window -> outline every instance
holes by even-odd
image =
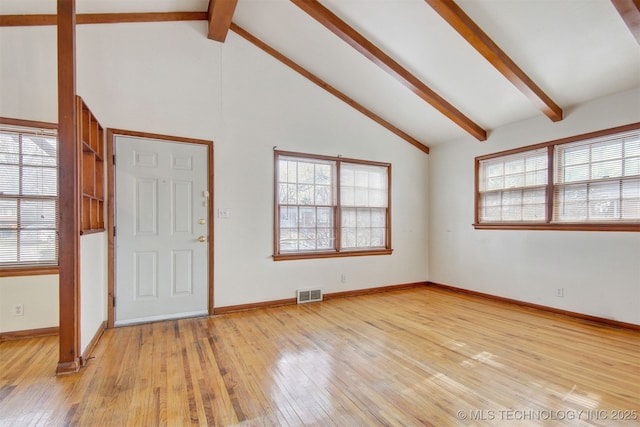
[[[480,222],[518,222],[522,221],[539,222],[545,222],[546,187],[547,183],[547,150],[543,148],[487,160],[480,163],[480,195],[479,216]]]
[[[390,240],[390,214],[389,210],[390,190],[390,164],[276,151],[275,158],[275,207],[275,241],[274,256],[275,260],[322,257],[363,255],[391,253]]]
[[[556,170],[555,175],[555,197],[556,203],[553,216],[556,221],[568,222],[575,221],[599,222],[606,221],[638,221],[640,217],[640,133],[631,131],[610,137],[596,138],[555,147]]]
[[[57,131],[51,128],[43,129],[4,124],[0,124],[0,269],[13,268],[47,266],[58,266],[58,241],[57,236],[58,208],[57,159]]]
[[[622,127],[476,158],[476,228],[559,229],[640,231],[640,123]]]

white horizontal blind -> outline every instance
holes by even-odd
[[[640,130],[626,132],[562,145],[555,146],[554,208],[553,220],[559,222],[640,222]]]
[[[546,188],[548,180],[548,160],[546,147],[480,161],[479,166],[479,199],[478,214],[480,223],[518,222],[545,222],[546,202]]]
[[[336,249],[335,228],[335,212],[337,199],[336,192],[336,162],[326,160],[285,156],[280,156],[277,163],[278,189],[279,241],[279,253],[288,253],[330,251]]]
[[[0,125],[0,268],[36,265],[58,265],[58,243],[57,232],[58,214],[57,133],[52,130],[37,129]]]
[[[370,165],[340,162],[340,195],[341,217],[341,241],[343,249],[374,249],[386,247],[388,204],[388,167],[384,166]]]

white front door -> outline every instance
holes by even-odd
[[[179,143],[155,139],[116,135],[114,143],[116,155],[115,164],[115,262],[115,325],[122,325],[150,321],[208,314],[208,263],[209,229],[208,146],[201,144]]]

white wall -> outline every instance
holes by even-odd
[[[56,27],[26,27],[12,29],[4,28],[0,30],[0,116],[57,123],[57,72]],[[0,332],[6,332],[59,326],[59,306],[58,275],[0,278]],[[104,233],[82,236],[81,244],[81,351],[85,349],[106,317],[106,239]],[[12,316],[13,304],[24,303],[24,316]]]
[[[18,27],[14,28],[0,28],[0,116],[30,120],[52,122],[57,122],[57,52],[56,27]]]
[[[216,146],[216,206],[230,209],[230,219],[216,221],[216,306],[222,306],[293,297],[297,288],[320,287],[327,293],[427,280],[427,184],[428,156],[398,138],[324,91],[280,64],[234,34],[230,34],[222,52],[223,72],[222,114],[229,131]],[[276,262],[272,261],[273,245],[273,146],[286,150],[392,162],[392,211],[393,255],[368,257]],[[346,274],[346,283],[339,282],[341,273]]]
[[[566,119],[555,124],[542,116],[492,131],[486,143],[466,138],[432,148],[430,173],[429,278],[434,282],[532,303],[629,323],[640,324],[640,233],[614,232],[474,230],[474,157],[480,155],[552,140],[640,121],[640,90],[636,89],[597,100],[566,110]],[[556,288],[564,287],[564,297],[555,297]]]
[[[48,328],[58,326],[58,275],[41,275],[37,276],[17,277],[6,277],[0,278],[0,332],[11,332],[34,329]],[[24,316],[14,316],[13,307],[17,304],[24,304]]]
[[[50,122],[57,122],[57,89],[56,36],[55,27],[35,27],[31,28],[16,28],[9,31],[0,29],[0,116]],[[26,277],[10,277],[0,278],[0,332],[9,332],[58,326],[58,274]],[[13,316],[12,311],[14,304],[24,304],[24,316]]]
[[[80,294],[80,327],[81,355],[85,351],[88,345],[107,318],[107,283],[106,232],[83,235],[80,241],[80,257],[81,261],[80,276],[81,289]]]
[[[0,332],[11,332],[34,329],[57,327],[59,323],[59,308],[58,275],[40,275],[36,276],[6,277],[0,278]],[[81,352],[83,352],[106,318],[107,302],[106,239],[106,233],[95,233],[81,237],[81,293]],[[17,304],[24,304],[24,315],[18,316],[13,315],[13,307]]]
[[[219,307],[295,297],[295,289],[318,286],[330,292],[423,281],[427,280],[426,217],[427,213],[426,192],[428,157],[279,63],[233,33],[221,44],[206,39],[206,22],[87,26],[78,27],[78,90],[105,126],[214,140],[214,207],[230,209],[230,218],[215,222],[215,306]],[[273,244],[273,146],[288,150],[393,162],[393,256],[275,262],[271,259]],[[347,274],[347,284],[340,283],[341,272]]]
[[[480,143],[470,137],[435,147],[428,157],[230,32],[224,45],[206,39],[206,23],[200,22],[78,26],[78,90],[105,127],[118,128],[215,140],[215,207],[230,209],[230,218],[215,220],[215,303],[217,307],[294,297],[295,289],[317,285],[330,292],[426,280],[640,325],[640,237],[637,233],[473,230],[473,158],[479,155],[629,123],[640,120],[640,92],[632,91],[567,109],[564,121],[553,123],[543,116],[492,131],[487,142]],[[273,241],[273,147],[288,150],[393,162],[393,255],[386,256],[274,262],[271,258]],[[0,116],[47,121],[58,121],[54,27],[0,28]],[[53,297],[38,293],[31,304],[51,303]],[[14,279],[0,280],[0,295],[5,296]],[[557,286],[565,288],[565,298],[554,297]],[[91,304],[103,308],[103,302],[93,294]],[[347,283],[340,283],[340,274],[347,274]]]
[[[223,45],[206,39],[206,22],[160,23],[77,26],[77,90],[105,127],[214,140],[214,207],[230,209],[230,219],[217,219],[215,225],[215,306],[219,307],[295,297],[295,289],[317,286],[332,292],[408,283],[427,280],[427,179],[429,157],[270,57],[232,32]],[[392,210],[393,255],[332,259],[274,262],[271,258],[273,247],[273,146],[286,150],[392,162]],[[9,85],[12,99],[26,92],[32,99],[28,102],[1,102],[0,116],[56,121],[55,28],[0,28],[0,81],[3,93]],[[24,56],[50,59],[53,50],[51,67],[31,67],[16,69],[15,64],[24,64]],[[342,272],[348,277],[346,283],[339,282]]]

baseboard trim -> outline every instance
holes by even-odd
[[[77,358],[73,361],[69,362],[59,362],[57,366],[56,372],[56,376],[65,375],[71,374],[79,372],[80,368],[80,362]]]
[[[566,316],[585,321],[593,322],[609,326],[636,331],[640,331],[640,325],[589,315],[585,314],[551,307],[522,301],[493,295],[471,290],[456,287],[428,281],[425,286],[451,292],[458,293],[491,300],[498,302],[511,304],[534,309],[551,313]]]
[[[92,357],[93,352],[94,352],[97,345],[104,332],[107,327],[107,321],[103,321],[96,332],[80,358],[80,366],[84,367]]]
[[[58,327],[51,327],[47,328],[43,328],[18,331],[0,332],[0,342],[19,339],[39,337],[46,336],[56,335],[60,332]]]
[[[328,293],[323,295],[323,300],[327,300],[372,294],[391,291],[412,289],[426,286],[428,282],[415,282],[412,283],[393,285],[356,290],[340,292]]]
[[[410,289],[427,286],[427,282],[417,282],[413,283],[385,286],[340,292],[328,293],[323,295],[324,301],[333,299],[364,295],[390,291]],[[285,299],[238,305],[220,307],[214,308],[214,315],[218,315],[250,310],[283,306],[288,305],[295,305],[297,302],[296,298]]]

